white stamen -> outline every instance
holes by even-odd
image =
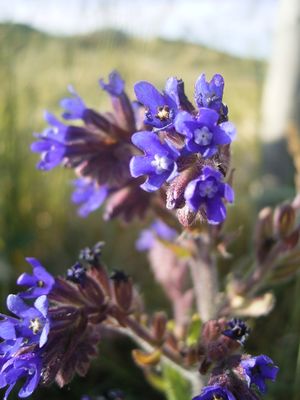
[[[160,156],[157,154],[155,154],[154,159],[151,163],[152,166],[155,167],[156,171],[157,174],[161,174],[166,171],[169,170],[170,167],[173,162],[173,161],[165,156]]]
[[[208,128],[204,126],[200,129],[201,128],[197,128],[194,132],[194,140],[196,144],[200,145],[205,146],[210,144],[213,136],[212,132],[210,132]]]
[[[33,333],[34,334],[38,334],[42,327],[42,324],[39,318],[35,318],[31,320],[30,321],[29,329],[31,329]]]
[[[200,190],[200,195],[203,197],[213,198],[218,190],[218,189],[217,185],[214,182],[210,181],[206,181],[208,182],[204,182],[200,185],[199,192]]]

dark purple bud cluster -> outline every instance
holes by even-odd
[[[76,373],[83,377],[87,372],[91,361],[97,354],[103,325],[115,327],[120,326],[124,327],[126,318],[131,311],[133,303],[133,293],[131,279],[124,273],[118,270],[110,279],[100,261],[101,249],[104,243],[99,243],[91,249],[86,248],[81,253],[82,264],[78,262],[67,270],[66,278],[61,277],[53,278],[37,260],[33,258],[26,259],[33,267],[33,275],[25,273],[18,278],[17,283],[28,288],[17,295],[9,295],[7,299],[7,307],[14,316],[0,315],[0,337],[2,341],[0,345],[0,388],[6,388],[5,400],[17,382],[22,379],[23,384],[19,392],[19,397],[27,397],[31,395],[39,383],[47,385],[55,380],[60,387],[68,384]]]
[[[133,144],[144,153],[136,156],[130,160],[130,170],[133,177],[147,176],[146,180],[141,186],[145,191],[152,192],[162,188],[165,183],[169,184],[166,188],[167,208],[179,210],[178,217],[181,223],[186,226],[191,224],[198,215],[210,224],[220,224],[226,217],[226,209],[223,201],[233,202],[234,196],[232,188],[224,181],[230,162],[230,156],[229,147],[235,135],[235,129],[232,123],[228,122],[228,109],[222,102],[224,81],[221,75],[215,75],[210,82],[206,81],[204,73],[198,79],[195,86],[195,99],[198,109],[194,108],[185,95],[182,81],[172,77],[167,80],[165,91],[161,94],[151,83],[143,81],[136,84],[135,89],[137,99],[145,106],[146,110],[144,123],[152,127],[153,132],[145,131],[135,133],[132,137]]]
[[[236,319],[227,322],[223,319],[218,320],[209,320],[203,327],[200,342],[198,348],[198,353],[200,357],[200,373],[204,374],[208,372],[209,367],[213,366],[207,386],[203,388],[201,393],[192,400],[258,400],[257,392],[266,393],[266,380],[275,381],[278,372],[278,368],[269,357],[262,355],[254,357],[246,354],[239,354],[240,345],[243,344],[250,331],[246,324],[242,320]]]
[[[131,103],[124,89],[124,82],[118,73],[114,71],[109,76],[109,82],[99,81],[101,88],[108,93],[111,98],[114,113],[100,113],[87,107],[85,103],[72,87],[68,89],[73,97],[64,99],[59,103],[65,111],[62,116],[65,121],[61,122],[53,115],[47,112],[44,117],[49,125],[42,133],[36,135],[37,141],[32,144],[31,150],[41,154],[41,161],[36,165],[39,169],[47,171],[59,165],[63,165],[74,169],[78,179],[74,180],[75,190],[72,196],[73,203],[80,204],[79,215],[85,217],[90,213],[99,208],[106,200],[106,208],[104,214],[105,220],[120,215],[127,221],[137,215],[142,217],[147,208],[150,196],[145,194],[139,187],[140,182],[131,177],[129,169],[129,162],[135,150],[130,140],[133,133],[143,125],[140,110],[142,106],[137,103]],[[69,124],[73,120],[81,120],[81,125]]]
[[[222,333],[224,335],[234,340],[235,340],[243,346],[250,333],[250,330],[244,321],[241,320],[236,318],[234,318],[228,322],[227,327]]]

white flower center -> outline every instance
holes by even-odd
[[[194,140],[196,144],[204,146],[209,145],[211,142],[213,134],[209,130],[208,128],[204,126],[200,129],[201,128],[197,128],[194,132]]]
[[[199,189],[201,197],[204,197],[213,198],[218,190],[218,186],[212,181],[206,181],[208,182],[204,182],[201,184]]]
[[[34,334],[38,334],[40,330],[41,330],[43,326],[39,318],[35,318],[31,320],[30,321],[29,329],[31,329],[33,333]]]
[[[173,161],[165,156],[160,156],[157,154],[155,154],[154,159],[151,163],[152,166],[155,167],[156,172],[157,174],[161,174],[166,171],[169,170],[170,167],[173,162]]]

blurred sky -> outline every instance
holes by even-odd
[[[278,0],[131,0],[0,0],[0,21],[9,21],[29,24],[36,28],[55,34],[65,34],[69,35],[94,31],[98,29],[110,27],[121,29],[131,34],[147,37],[159,36],[170,39],[178,38],[202,44],[237,55],[259,58],[267,58],[271,50]]]

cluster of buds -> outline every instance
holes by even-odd
[[[299,247],[300,227],[297,218],[297,211],[299,207],[299,199],[297,196],[293,202],[280,205],[273,210],[269,207],[262,209],[259,214],[256,226],[254,239],[255,259],[255,263],[250,275],[244,281],[240,280],[235,282],[235,290],[237,294],[243,295],[250,292],[254,293],[266,283],[271,282],[273,283],[287,280],[294,276],[299,269],[300,253]]]

